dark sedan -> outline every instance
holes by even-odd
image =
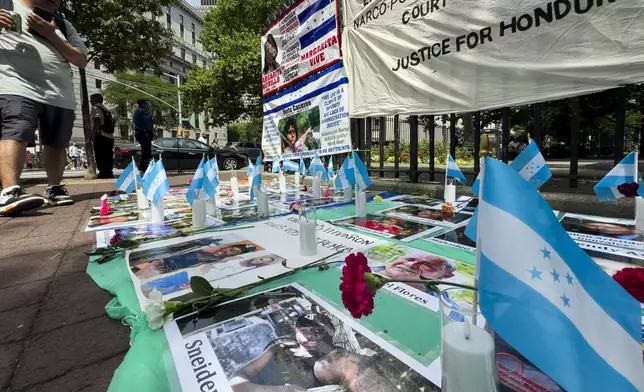
[[[217,149],[193,139],[175,138],[160,138],[153,141],[152,146],[152,156],[157,159],[162,155],[164,167],[168,170],[195,170],[198,166],[201,159],[204,154],[210,158],[216,155],[218,165],[221,170],[235,170],[243,167],[247,165],[248,159],[246,155],[231,150]],[[114,157],[114,164],[116,168],[123,169],[130,165],[133,156],[138,165],[141,155],[141,149],[139,144],[126,146],[116,147]]]

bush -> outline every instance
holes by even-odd
[[[440,165],[446,165],[447,155],[449,151],[449,144],[444,142],[435,142],[434,150],[435,154],[435,164]],[[473,153],[463,147],[457,147],[455,160],[459,166],[471,166],[474,162]],[[422,164],[429,164],[429,139],[425,139],[419,142],[418,158],[418,162]],[[410,144],[402,141],[399,146],[399,151],[400,163],[410,164]],[[389,142],[385,147],[384,151],[385,153],[384,158],[387,163],[394,163],[395,159],[394,142]],[[372,162],[380,163],[380,149],[378,144],[371,145]]]

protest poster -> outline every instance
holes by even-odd
[[[164,327],[181,385],[183,391],[219,391],[239,392],[253,390],[313,391],[366,391],[389,392],[434,390],[432,383],[440,384],[440,367],[428,367],[418,362],[388,342],[336,309],[325,301],[299,285],[293,284],[223,304],[213,309],[179,318]]]
[[[476,252],[476,243],[470,239],[465,234],[466,226],[456,227],[446,232],[436,233],[429,236],[421,238],[425,241],[460,249],[473,252]]]
[[[126,253],[125,261],[130,272],[140,300],[143,301],[154,288],[161,290],[165,299],[175,298],[189,293],[189,279],[193,276],[201,276],[210,281],[214,287],[235,288],[258,281],[258,276],[269,278],[305,265],[338,252],[348,252],[383,242],[370,236],[344,230],[324,221],[317,221],[317,254],[313,256],[301,256],[299,249],[299,222],[297,216],[289,215],[251,223],[232,231],[202,233],[183,238],[170,239],[142,245],[134,250]],[[287,266],[281,264],[285,261]]]
[[[335,220],[331,222],[340,225],[344,225],[356,230],[363,231],[378,236],[408,242],[439,231],[443,229],[442,227],[423,223],[409,221],[394,217],[367,214],[365,218],[352,217]]]
[[[442,210],[438,210],[414,205],[405,205],[377,212],[380,214],[399,218],[416,222],[425,223],[449,227],[456,227],[466,225],[472,217],[473,214],[457,212],[453,214],[444,214]]]
[[[600,245],[605,245],[617,248],[623,248],[642,251],[644,248],[644,233],[637,231],[632,220],[627,220],[577,214],[566,213],[560,222],[564,228],[575,241]]]
[[[177,232],[179,230],[185,233],[189,233],[193,231],[191,218],[184,218],[182,219],[169,220],[163,223],[156,224],[148,223],[122,228],[99,231],[96,232],[96,247],[98,248],[107,246],[114,235],[119,234],[122,240],[133,241],[149,241],[159,239]],[[208,216],[206,218],[206,227],[214,227],[225,224],[224,222]]]
[[[123,213],[118,213],[107,216],[91,216],[88,221],[85,231],[93,231],[110,229],[115,228],[131,226],[143,223],[148,220],[143,213],[137,212],[121,212]]]
[[[461,0],[351,0],[344,3],[343,49],[350,79],[350,112],[353,117],[458,113],[521,105],[582,95],[644,81],[644,20],[633,11],[644,7],[644,0],[621,1],[523,0],[499,0],[492,3]]]
[[[337,0],[299,0],[290,8],[261,35],[262,52],[262,95],[266,96],[311,75],[324,68],[341,60],[340,24]]]
[[[387,200],[394,202],[398,202],[410,205],[417,205],[429,207],[441,207],[446,201],[437,199],[430,198],[417,196],[407,195],[397,195]]]
[[[278,156],[288,159],[310,158],[317,154],[323,156],[349,151],[351,147],[350,132],[350,121],[348,107],[348,81],[342,61],[280,93],[264,99],[264,115],[262,142],[262,148],[267,159]]]
[[[225,224],[236,223],[242,223],[245,221],[251,221],[263,218],[259,213],[256,206],[251,206],[253,207],[246,208],[227,210],[218,210],[212,215],[216,220],[224,222]],[[287,210],[281,209],[271,205],[269,205],[269,211],[268,216],[279,216],[291,213]]]

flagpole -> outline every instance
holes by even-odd
[[[447,189],[447,185],[448,181],[447,182],[448,177],[447,172],[448,174],[449,158],[450,154],[448,152],[446,159],[445,177],[444,196]]]
[[[132,156],[133,174],[134,175],[135,189],[136,190],[138,186],[138,183],[136,177],[137,177],[136,174],[135,170],[138,170],[137,165],[136,167],[134,156]]]
[[[475,326],[477,324],[478,302],[479,298],[478,287],[478,280],[480,267],[481,253],[481,238],[480,236],[481,224],[480,207],[476,219],[477,219],[476,236],[476,260],[474,282],[474,286],[477,290],[473,292],[473,317],[472,321]],[[483,199],[483,189],[485,173],[485,159],[483,159],[481,163],[481,168],[479,182],[479,208]]]

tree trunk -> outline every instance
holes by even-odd
[[[89,101],[86,74],[85,69],[79,69],[79,73],[81,85],[81,109],[83,121],[86,154],[88,165],[87,172],[85,179],[91,180],[97,178],[95,157],[93,141],[95,137],[90,125],[90,118]]]
[[[473,133],[474,125],[473,112],[467,113],[461,113],[461,116],[463,124],[463,142],[473,142]]]

